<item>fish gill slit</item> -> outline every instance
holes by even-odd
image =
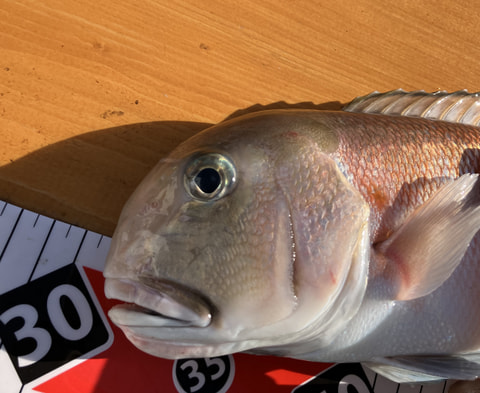
[[[296,242],[295,233],[294,229],[292,216],[291,212],[288,213],[289,227],[289,231],[291,242],[291,281],[290,279],[291,285],[291,290],[296,304],[298,299],[297,295],[296,272],[295,273],[296,267]]]

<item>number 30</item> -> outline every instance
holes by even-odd
[[[83,293],[79,289],[72,285],[68,284],[63,284],[54,288],[50,293],[47,299],[47,313],[51,323],[59,335],[68,340],[75,341],[82,339],[89,333],[93,325],[93,315],[89,304]],[[0,315],[0,321],[5,325],[15,318],[22,318],[24,322],[22,326],[14,332],[17,342],[27,338],[33,339],[36,345],[34,350],[27,354],[19,356],[18,361],[18,366],[23,367],[28,366],[42,359],[50,350],[52,343],[52,338],[50,334],[46,329],[35,326],[38,320],[38,311],[32,306],[28,304],[19,304],[7,310]],[[80,319],[80,325],[76,328],[72,327],[66,318],[61,307],[60,301],[63,296],[69,298],[75,309]]]

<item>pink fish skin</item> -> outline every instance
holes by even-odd
[[[137,347],[156,356],[171,358],[216,356],[240,351],[285,356],[324,362],[364,362],[374,370],[398,382],[414,382],[446,378],[472,380],[480,376],[480,182],[478,177],[480,157],[479,96],[465,92],[433,93],[397,91],[358,98],[342,111],[282,110],[259,112],[218,124],[187,140],[157,165],[136,190],[124,208],[115,233],[105,269],[106,295],[128,303],[113,308],[108,315]]]
[[[352,182],[368,202],[372,210],[373,241],[378,242],[386,239],[417,206],[427,200],[447,180],[458,177],[466,173],[480,173],[480,137],[478,127],[441,121],[407,117],[357,114],[357,116],[345,116],[341,117],[342,129],[339,133],[340,143],[336,154]]]

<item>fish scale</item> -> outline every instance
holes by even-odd
[[[412,210],[431,196],[443,183],[440,179],[448,177],[453,178],[465,173],[476,173],[480,159],[480,134],[476,127],[405,117],[393,117],[381,120],[381,124],[388,120],[388,132],[378,132],[383,129],[378,126],[377,117],[347,117],[342,122],[346,128],[341,134],[341,141],[338,151],[338,160],[346,163],[346,173],[368,202],[372,209],[372,233],[376,241],[385,238],[385,232],[398,226]],[[370,164],[375,159],[376,176],[371,176]],[[448,143],[439,144],[446,132],[451,136]],[[397,144],[406,147],[408,155],[403,150],[388,148]],[[414,135],[408,130],[419,126],[419,131]],[[386,210],[392,208],[396,211],[390,217]],[[439,165],[443,160],[445,165]],[[382,190],[380,196],[378,190]]]

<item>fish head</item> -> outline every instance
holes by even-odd
[[[346,311],[346,305],[357,304],[365,287],[366,265],[365,241],[367,232],[368,207],[348,183],[329,154],[333,150],[338,138],[324,124],[302,112],[294,111],[251,115],[212,127],[183,143],[149,173],[125,205],[113,238],[104,273],[106,296],[127,302],[110,309],[109,316],[137,347],[148,353],[165,358],[207,357],[271,346],[286,345],[317,333]],[[341,294],[349,291],[348,302]]]

